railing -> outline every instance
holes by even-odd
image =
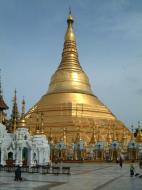
[[[65,166],[67,167],[52,166],[54,167],[46,166],[36,166],[32,167],[24,166],[22,167],[21,168],[21,172],[24,173],[22,172],[33,173],[48,174],[56,174],[54,175],[64,174],[71,175],[70,167]],[[0,171],[15,172],[15,171],[17,167],[15,166],[9,166],[5,165],[7,166],[0,166]]]

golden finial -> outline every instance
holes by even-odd
[[[17,129],[17,125],[16,118],[14,118],[13,125],[13,132]]]
[[[126,139],[127,141],[127,135],[125,129],[123,129],[123,135],[122,140],[124,143]]]
[[[113,126],[113,141],[117,141],[116,133],[116,129],[114,124]]]
[[[95,130],[93,126],[93,131],[91,139],[89,144],[95,144],[97,142],[95,132]]]
[[[43,113],[40,113],[40,121],[42,122],[39,122],[39,112],[37,109],[36,118],[36,132],[34,133],[39,134],[44,134],[44,126],[43,117]]]
[[[55,143],[53,142],[52,129],[50,127],[49,135],[48,139],[49,137],[49,143],[51,144]]]
[[[99,126],[99,124],[96,124],[97,136],[97,142],[100,142],[102,140],[101,137]]]
[[[22,105],[22,111],[20,121],[18,126],[21,128],[25,128],[26,127],[26,123],[24,115],[25,115],[25,101],[23,96]]]
[[[39,121],[39,114],[37,109],[36,118],[36,132],[34,133],[39,134],[40,134]]]
[[[63,130],[63,138],[65,145],[67,142],[67,135],[66,137],[67,129],[65,127]]]
[[[41,134],[44,134],[44,125],[43,116],[43,112],[41,112],[41,129],[40,130]]]
[[[138,121],[138,132],[136,138],[137,143],[138,142],[142,142],[142,134],[141,130],[140,121]]]
[[[107,141],[110,145],[112,141],[112,137],[110,131],[110,125],[108,128]]]
[[[69,24],[70,22],[72,24],[74,22],[73,18],[71,14],[71,8],[69,6],[69,15],[67,19],[67,23]]]
[[[73,31],[73,22],[74,22],[73,18],[71,14],[71,9],[69,12],[69,15],[67,19],[68,26],[65,36],[65,41],[75,41],[75,35]]]
[[[75,142],[76,144],[80,142],[81,138],[80,131],[80,125],[76,136]]]

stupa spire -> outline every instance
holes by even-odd
[[[142,142],[142,134],[141,130],[140,121],[138,121],[138,132],[136,138],[137,143],[138,142]]]
[[[2,84],[1,79],[1,68],[0,70],[0,110],[3,110],[1,111],[8,109],[8,107],[5,102],[3,98],[2,90],[2,86],[1,82]]]
[[[40,130],[41,134],[44,134],[44,123],[43,116],[43,112],[41,112],[41,126]]]
[[[67,28],[64,39],[64,44],[61,61],[59,66],[57,70],[53,76],[52,76],[48,91],[48,94],[54,93],[69,92],[76,92],[88,94],[92,94],[92,93],[88,78],[84,71],[82,69],[80,65],[78,55],[76,43],[76,39],[75,34],[73,30],[73,26],[74,20],[71,14],[71,10],[67,18]]]
[[[52,129],[50,128],[48,139],[50,144],[53,144],[54,140],[53,142]]]
[[[61,62],[59,66],[59,69],[66,68],[75,68],[80,70],[81,69],[82,69],[79,62],[77,49],[76,44],[76,39],[75,34],[73,30],[73,25],[74,21],[70,10],[69,15],[67,19],[67,30],[65,34],[64,41],[64,46],[62,56]]]
[[[16,130],[19,119],[19,113],[17,103],[17,92],[15,88],[13,100],[13,105],[11,117],[10,130],[12,132],[14,132]]]
[[[25,111],[25,101],[23,96],[22,105],[22,112],[21,117],[24,117]]]
[[[67,144],[67,129],[65,127],[63,130],[63,139],[65,144]]]
[[[25,114],[25,101],[23,96],[22,105],[22,111],[20,120],[19,125],[20,128],[25,128],[26,127]]]
[[[44,134],[44,126],[43,115],[42,111],[39,115],[39,113],[37,109],[36,118],[36,129],[35,134],[39,134],[37,135],[41,134],[40,135]],[[40,119],[39,117],[40,116]]]
[[[76,136],[75,143],[76,144],[78,144],[81,140],[81,136],[80,125]]]
[[[35,134],[40,134],[40,130],[39,121],[39,114],[37,109],[36,118],[36,129]]]
[[[3,98],[2,91],[1,78],[1,68],[0,70],[0,123],[4,123],[5,122],[5,118],[6,114],[5,116],[4,110],[7,110],[8,108],[8,107],[5,102]]]
[[[93,131],[91,139],[89,143],[90,144],[96,144],[97,140],[96,138],[95,131],[94,127],[93,126]]]
[[[131,140],[134,140],[134,127],[132,123],[131,128]]]
[[[127,140],[127,136],[126,131],[124,128],[123,131],[122,142],[125,142]]]
[[[110,130],[111,132],[110,127],[110,126],[108,127],[107,140],[108,144],[111,144],[112,142],[112,138]]]

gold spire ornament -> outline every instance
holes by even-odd
[[[26,128],[25,114],[25,101],[23,96],[22,105],[22,111],[20,120],[18,126],[20,128]]]
[[[67,31],[65,37],[65,41],[76,41],[74,32],[73,31],[73,22],[74,22],[73,18],[71,14],[70,13],[67,19],[68,26]]]
[[[113,126],[113,141],[117,141],[116,132],[116,128],[114,124]]]
[[[67,134],[67,129],[65,127],[63,130],[63,140],[66,145],[67,143],[67,137],[66,132]]]
[[[124,128],[123,131],[122,142],[125,142],[127,140],[127,136],[126,131]]]
[[[44,134],[44,124],[43,117],[43,113],[41,111],[41,126],[40,130],[41,134]]]
[[[36,116],[36,129],[35,134],[40,135],[44,135],[44,126],[43,115],[42,111],[40,114],[38,110],[37,109]],[[40,119],[39,117],[40,115]]]
[[[131,140],[134,140],[134,127],[132,123],[131,128]]]
[[[108,144],[111,144],[112,142],[112,137],[110,131],[110,125],[108,129],[107,140]]]
[[[97,140],[96,138],[94,126],[93,128],[93,133],[89,144],[93,144],[92,145],[96,144]]]
[[[81,139],[81,135],[80,126],[79,126],[76,136],[75,142],[73,143],[77,144],[80,143]]]
[[[36,118],[36,128],[35,135],[39,135],[40,133],[39,120],[39,114],[37,109]]]
[[[142,141],[142,133],[140,123],[138,120],[138,132],[136,138],[136,142],[141,143]]]
[[[101,132],[99,126],[97,128],[97,142],[101,142],[102,140]]]
[[[50,144],[53,144],[53,138],[52,133],[52,129],[50,127],[50,130],[48,138]]]

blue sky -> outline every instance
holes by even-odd
[[[2,70],[2,84],[4,97],[10,108],[11,106],[15,87],[17,90],[17,97],[20,111],[22,97],[24,96],[27,104],[26,108],[27,110],[39,100],[41,96],[47,92],[50,78],[58,66],[60,62],[66,28],[66,20],[68,13],[69,7],[71,7],[74,20],[74,30],[76,34],[78,51],[80,62],[84,70],[88,75],[94,94],[99,97],[102,102],[109,107],[112,112],[129,127],[132,123],[136,126],[138,120],[142,122],[142,33],[142,0],[63,0],[0,0],[0,67]],[[11,109],[8,112],[10,115]]]

